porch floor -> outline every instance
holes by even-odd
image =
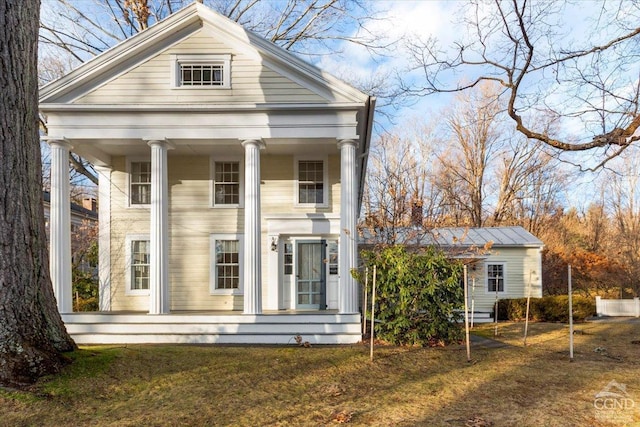
[[[67,330],[78,344],[190,343],[201,344],[227,343],[234,344],[295,344],[297,335],[312,344],[346,344],[355,343],[361,340],[360,314],[340,314],[334,310],[321,311],[280,310],[267,311],[260,315],[246,315],[239,311],[174,311],[168,314],[151,315],[146,312],[125,311],[95,312],[79,312],[62,314]]]

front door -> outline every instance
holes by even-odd
[[[326,267],[324,262],[326,244],[324,240],[319,241],[300,241],[297,243],[296,284],[296,307],[303,309],[326,309]]]

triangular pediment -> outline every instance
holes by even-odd
[[[41,88],[40,104],[110,105],[173,105],[177,108],[182,105],[318,104],[342,104],[361,103],[367,100],[366,95],[300,59],[281,48],[244,29],[239,25],[198,3],[194,3],[139,34],[123,42],[84,64],[66,76]],[[199,87],[179,88],[175,84],[176,60],[184,57],[229,58],[230,74],[230,85],[224,88],[212,87]]]

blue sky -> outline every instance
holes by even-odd
[[[382,19],[370,23],[368,29],[375,34],[385,34],[387,38],[400,40],[388,56],[373,58],[366,49],[356,45],[345,43],[340,47],[341,55],[329,55],[316,58],[318,66],[338,77],[344,77],[350,80],[367,79],[371,74],[400,72],[406,79],[419,82],[421,77],[420,72],[407,73],[410,58],[403,42],[410,40],[436,38],[444,49],[449,46],[457,39],[467,34],[472,28],[460,24],[460,11],[469,11],[469,2],[465,0],[454,0],[442,1],[430,0],[414,1],[408,0],[386,1],[376,0],[369,3],[370,7],[379,12]],[[601,1],[584,0],[569,4],[561,18],[563,22],[562,30],[565,34],[561,41],[569,46],[577,46],[591,36],[604,39],[610,35],[605,27],[594,35],[592,30],[593,24],[589,19],[597,19]],[[416,100],[411,105],[392,111],[395,118],[395,125],[401,129],[408,123],[427,121],[441,112],[452,101],[453,95],[431,95]],[[588,191],[571,191],[569,196],[575,199],[574,204],[584,204],[578,198],[588,198],[592,192],[588,190],[593,187],[594,176],[586,174],[578,179],[585,182],[584,186]],[[393,126],[380,113],[377,118],[388,130]],[[43,0],[43,13],[50,4],[52,0]],[[464,79],[469,76],[458,75],[457,78]],[[565,124],[569,129],[571,124]]]

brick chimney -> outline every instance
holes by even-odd
[[[93,211],[97,211],[97,202],[96,198],[83,198],[82,203],[83,208]]]

